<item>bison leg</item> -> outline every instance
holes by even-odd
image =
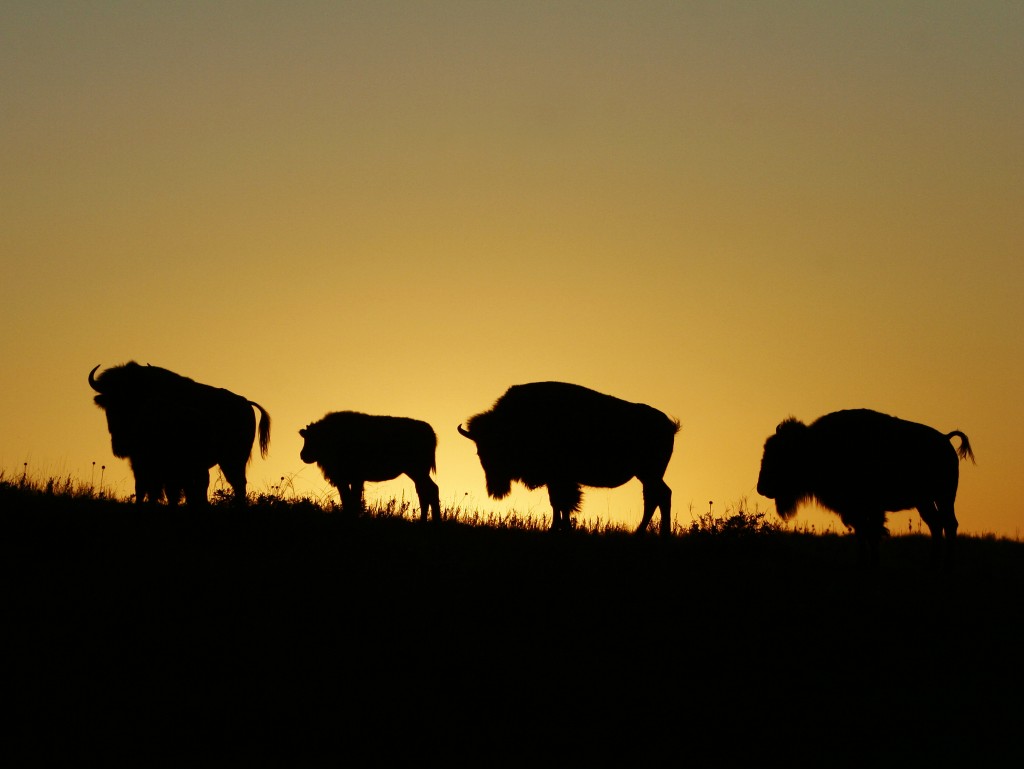
[[[157,501],[153,497],[150,489],[145,482],[141,480],[138,473],[136,473],[135,486],[135,503],[138,505],[142,505],[147,501]]]
[[[429,476],[426,476],[414,481],[421,509],[421,520],[426,521],[428,517],[428,510],[434,521],[440,520],[439,489],[437,485]]]
[[[165,486],[165,492],[168,506],[175,507],[180,503],[183,491],[182,485],[177,482],[173,482],[169,481]]]
[[[189,502],[188,493],[188,475],[183,471],[173,471],[168,470],[164,482],[163,487],[166,497],[168,505],[175,508],[181,501],[183,493],[185,494],[185,501]]]
[[[553,483],[548,485],[549,498],[552,508],[552,530],[558,531],[571,529],[572,525],[571,515],[579,510],[582,502],[582,492],[579,484],[567,483]]]
[[[240,463],[232,461],[220,463],[220,468],[227,482],[232,487],[235,503],[242,504],[246,503],[247,483],[245,465],[244,461]]]
[[[656,509],[660,509],[660,534],[665,537],[671,533],[671,490],[662,479],[652,480],[641,480],[643,490],[644,510],[642,520],[635,533],[642,534],[647,530]]]
[[[932,559],[934,563],[938,563],[944,555],[948,566],[953,560],[955,540],[958,528],[958,523],[955,515],[953,502],[946,500],[935,503],[930,501],[925,504],[918,505],[917,509],[922,519],[929,529],[932,542]],[[943,538],[945,547],[943,552]]]
[[[360,481],[344,482],[339,486],[339,490],[341,501],[342,511],[353,516],[360,516],[364,511],[363,497],[364,489],[364,482]]]
[[[204,506],[208,504],[208,494],[210,479],[209,470],[206,468],[199,468],[187,475],[183,480],[183,490],[186,503],[190,505]]]
[[[845,524],[853,528],[855,538],[858,544],[859,556],[862,563],[878,564],[879,560],[879,554],[881,539],[889,533],[885,526],[886,514],[884,510],[873,510],[869,511],[862,511],[854,515],[844,514],[840,516]]]
[[[945,556],[947,565],[952,565],[954,559],[955,545],[958,527],[958,523],[955,513],[953,501],[950,499],[946,505],[941,500],[938,505],[938,514],[942,522],[945,537]]]
[[[136,504],[142,505],[147,501],[154,504],[158,503],[163,496],[163,486],[158,473],[145,466],[139,467],[142,463],[132,462],[132,468],[135,479],[135,488]]]

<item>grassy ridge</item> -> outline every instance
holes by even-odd
[[[861,569],[849,538],[781,532],[755,526],[709,529],[663,539],[611,530],[554,534],[534,528],[446,522],[423,525],[387,510],[355,520],[308,502],[262,498],[246,509],[141,509],[88,494],[0,483],[2,546],[8,579],[9,694],[19,705],[18,749],[49,759],[145,759],[145,765],[193,765],[230,757],[288,766],[315,764],[314,756],[358,765],[459,764],[479,766],[567,765],[748,765],[772,758],[811,765],[911,764],[1018,754],[1022,693],[1020,643],[1024,626],[1024,544],[963,537],[958,566],[950,575],[930,570],[926,538],[894,537],[884,543],[880,567]]]

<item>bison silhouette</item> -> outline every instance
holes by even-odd
[[[88,374],[89,385],[99,394],[94,397],[94,403],[105,411],[114,456],[128,459],[135,478],[136,502],[157,501],[165,492],[169,503],[176,504],[182,492],[189,503],[204,504],[208,501],[209,469],[219,465],[239,504],[246,499],[246,470],[257,434],[257,424],[253,408],[260,412],[258,432],[261,455],[267,457],[270,437],[270,416],[262,406],[228,390],[200,383],[163,368],[131,362],[97,373],[99,364]]]
[[[807,425],[794,418],[785,419],[765,442],[757,486],[758,494],[775,500],[777,513],[785,520],[792,517],[802,502],[815,501],[838,514],[845,525],[853,530],[863,558],[877,561],[880,539],[887,534],[886,513],[916,508],[930,531],[936,558],[945,539],[945,557],[951,561],[958,524],[953,507],[959,482],[959,460],[975,457],[966,435],[958,430],[944,434],[930,427],[866,409],[852,409],[827,414]],[[949,442],[954,436],[961,440],[958,450]]]
[[[581,510],[583,486],[609,488],[618,487],[635,477],[642,483],[644,508],[637,534],[646,531],[656,509],[660,509],[660,533],[667,536],[671,531],[671,490],[662,479],[671,457],[679,423],[651,406],[627,401],[577,385],[560,382],[538,382],[511,386],[494,404],[491,410],[475,415],[458,428],[459,433],[475,442],[490,496],[499,500],[509,494],[514,480],[533,490],[546,485],[552,509],[552,530],[572,528],[571,515]]]
[[[364,483],[392,480],[404,474],[414,482],[419,500],[422,520],[427,520],[429,510],[432,521],[440,520],[439,488],[430,476],[436,469],[436,433],[428,423],[405,417],[371,415],[353,411],[331,412],[298,432],[305,440],[299,456],[308,464],[317,463],[326,480],[338,489],[343,511],[359,515],[363,510]]]

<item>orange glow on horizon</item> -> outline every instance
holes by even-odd
[[[113,488],[131,491],[128,463],[112,457],[105,423],[85,379],[89,369],[137,359],[231,390],[265,405],[273,419],[270,455],[249,464],[251,491],[285,483],[297,493],[338,499],[315,467],[300,461],[298,429],[332,411],[347,409],[424,419],[439,435],[437,476],[442,504],[550,515],[545,494],[516,487],[506,503],[488,500],[475,451],[455,428],[518,382],[561,379],[658,408],[682,422],[668,474],[677,526],[713,505],[717,513],[741,502],[775,513],[754,488],[764,439],[789,415],[808,422],[832,410],[866,407],[970,436],[978,465],[962,464],[957,508],[962,532],[1020,537],[1024,422],[1018,403],[1024,365],[1022,186],[1024,7],[941,3],[918,9],[602,4],[598,13],[567,5],[293,6],[237,12],[236,8],[49,9],[18,1],[5,11],[3,156],[5,280],[0,470],[89,478],[94,461]],[[585,490],[583,515],[637,525],[642,506],[636,481],[614,491]],[[372,486],[371,495],[416,497],[405,479]],[[807,509],[795,523],[839,528],[838,519]],[[890,528],[917,529],[917,515],[899,514]]]

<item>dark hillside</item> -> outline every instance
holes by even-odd
[[[848,539],[779,533],[655,536],[506,530],[446,522],[434,527],[398,518],[349,519],[303,504],[193,510],[135,509],[127,504],[23,492],[0,485],[0,524],[5,572],[7,698],[17,704],[18,766],[34,755],[40,764],[141,760],[142,765],[223,765],[231,759],[264,765],[376,765],[570,766],[761,765],[774,760],[818,766],[917,765],[1021,756],[1024,548],[1020,543],[965,538],[952,575],[929,570],[927,540],[898,536],[884,543],[881,567],[859,569]]]

